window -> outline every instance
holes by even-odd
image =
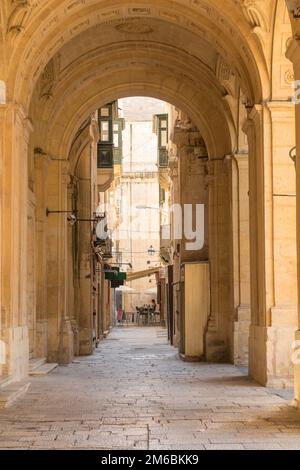
[[[118,123],[114,123],[113,130],[114,135],[113,136],[114,146],[115,148],[119,148],[120,146],[120,124]]]
[[[165,130],[161,130],[161,147],[166,147],[167,145],[167,131]]]
[[[99,121],[100,137],[100,141],[105,144],[109,143],[113,144],[113,106],[114,105],[110,104],[100,109],[99,114]]]
[[[113,133],[114,155],[114,163],[118,165],[120,165],[122,161],[123,155],[123,143],[122,132],[125,126],[125,122],[123,118],[116,118],[117,119],[114,119],[113,129]]]
[[[110,115],[110,108],[108,107],[104,107],[106,108],[101,108],[100,112],[100,116],[103,117],[109,117]]]
[[[159,116],[158,118],[159,124],[158,122],[158,127],[159,147],[161,148],[165,148],[167,147],[168,139],[168,124],[166,116]]]
[[[101,141],[104,142],[109,142],[109,122],[107,121],[101,121]]]
[[[100,140],[98,146],[98,168],[112,168],[114,164],[120,164],[122,157],[122,132],[124,125],[124,121],[125,120],[118,118],[118,111],[117,102],[113,102],[99,109],[98,116],[100,136]]]
[[[156,120],[158,139],[158,154],[159,166],[160,168],[164,168],[168,166],[168,153],[167,149],[168,141],[168,115],[157,115],[156,118],[157,122]]]
[[[97,167],[100,168],[112,168],[113,166],[113,155],[112,146],[110,145],[106,146],[100,145],[98,145],[98,158]]]
[[[114,146],[115,148],[119,148],[119,132],[115,133],[114,134]]]

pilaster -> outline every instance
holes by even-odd
[[[47,218],[46,214],[47,202],[47,176],[50,163],[50,158],[46,155],[37,153],[34,160],[35,176],[35,192],[37,204],[36,211],[36,256],[37,260],[36,287],[36,357],[47,357],[47,343],[48,329],[47,306]]]
[[[295,142],[294,127],[294,106],[287,102],[271,102],[251,109],[246,129],[249,138],[250,186],[251,280],[252,290],[251,294],[252,316],[250,335],[250,372],[253,378],[263,385],[276,386],[291,386],[293,379],[292,347],[295,330],[297,325],[296,246],[296,226],[295,222],[296,208],[294,167],[288,155]]]
[[[298,263],[297,267],[298,275],[297,273],[298,285],[298,329],[296,333],[296,343],[298,346],[300,339],[300,310],[299,306],[300,284],[300,105],[295,103],[296,125],[296,176],[296,192],[297,196],[296,200],[297,220],[297,257]],[[295,80],[300,80],[300,40],[296,37],[289,42],[286,55],[289,60],[293,63]],[[296,363],[294,368],[295,378],[295,394],[296,400],[295,402],[300,409],[300,365]],[[296,350],[299,351],[299,346]],[[299,93],[298,98],[299,100]]]
[[[27,217],[28,185],[27,165],[28,143],[32,126],[22,107],[16,104],[0,105],[0,166],[1,228],[1,291],[0,295],[1,303],[1,315],[0,326],[1,338],[5,345],[6,357],[4,372],[17,381],[28,374],[29,347],[28,340],[27,313]]]
[[[233,329],[232,324],[233,320],[232,283],[231,270],[232,272],[231,251],[232,243],[230,225],[230,198],[229,183],[230,167],[231,163],[230,159],[221,157],[208,161],[208,169],[207,182],[209,193],[209,203],[208,218],[209,226],[208,230],[209,236],[209,254],[211,277],[211,312],[206,337],[206,356],[208,361],[213,362],[224,362],[230,360],[233,337]]]
[[[74,354],[74,343],[72,325],[69,311],[68,310],[68,251],[67,247],[68,243],[67,231],[68,191],[68,185],[70,181],[69,168],[69,162],[63,159],[59,160],[50,159],[47,177],[47,206],[50,211],[66,211],[61,213],[50,213],[47,219],[47,225],[46,229],[47,235],[47,305],[48,327],[48,346],[47,357],[49,362],[68,363],[72,361]]]
[[[235,154],[231,159],[231,195],[232,207],[231,212],[233,243],[232,242],[233,290],[233,297],[234,307],[232,361],[238,366],[242,366],[247,367],[249,359],[249,333],[251,321],[250,294],[250,252],[249,229],[249,175],[248,154]]]

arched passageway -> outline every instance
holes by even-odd
[[[47,217],[46,208],[62,212],[72,210],[77,177],[88,178],[90,157],[96,153],[98,134],[97,123],[91,117],[96,109],[125,96],[150,96],[170,102],[188,116],[205,142],[209,160],[205,184],[209,185],[209,242],[211,273],[211,307],[207,332],[206,357],[211,360],[244,361],[247,354],[247,330],[250,324],[249,357],[250,375],[263,385],[292,385],[294,370],[292,358],[294,334],[298,328],[295,212],[296,206],[295,169],[288,155],[295,142],[295,108],[291,102],[292,64],[285,56],[287,39],[292,36],[290,16],[283,0],[247,4],[227,0],[221,9],[218,0],[189,2],[183,1],[65,1],[50,0],[46,5],[43,1],[1,2],[2,31],[0,80],[1,172],[1,329],[6,355],[0,372],[16,379],[26,376],[28,370],[30,318],[36,318],[36,354],[57,362],[71,362],[75,353],[91,352],[88,326],[83,325],[80,351],[80,333],[71,318],[75,309],[72,270],[72,235],[64,213]],[[183,129],[175,148],[184,154],[184,139],[189,139],[190,129]],[[93,204],[96,191],[90,188],[88,211]],[[250,239],[250,269],[248,249]]]

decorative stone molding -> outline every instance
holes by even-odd
[[[100,131],[97,116],[93,116],[91,119],[90,131],[91,141],[97,143],[100,139]]]
[[[53,97],[53,90],[58,80],[60,71],[60,63],[61,61],[60,54],[56,54],[50,61],[46,66],[40,80],[40,99],[45,99],[47,100]]]
[[[235,0],[235,3],[239,5],[246,20],[252,29],[252,33],[256,35],[262,47],[265,49],[267,43],[266,39],[270,32],[271,22],[270,14],[271,8],[270,2],[265,0]]]
[[[128,9],[115,6],[113,9],[99,4],[94,12],[89,8],[86,1],[78,0],[79,1],[62,2],[61,8],[53,9],[46,21],[42,21],[40,26],[32,37],[32,42],[24,50],[24,62],[29,65],[33,59],[35,64],[32,70],[37,69],[31,73],[34,79],[39,76],[44,65],[50,57],[64,45],[68,40],[94,26],[100,27],[111,22],[118,22],[123,29],[129,23],[129,33],[142,34],[150,32],[149,25],[152,30],[152,24],[148,23],[148,18],[155,19],[159,18],[165,19],[170,23],[175,23],[184,28],[195,32],[203,37],[224,57],[229,56],[224,43],[211,28],[204,28],[201,17],[215,25],[215,29],[227,35],[231,43],[231,48],[240,45],[240,55],[234,67],[239,71],[239,76],[243,76],[248,80],[242,70],[241,63],[248,65],[254,70],[254,63],[250,49],[247,45],[248,38],[243,37],[242,33],[226,15],[220,9],[199,0],[192,2],[193,6],[194,19],[187,15],[180,14],[180,6],[175,2],[174,8],[162,7],[147,5],[147,7],[136,6]],[[52,37],[54,29],[58,30],[58,35],[52,39],[42,58],[38,59],[37,48],[47,40],[48,35]],[[35,15],[39,14],[44,0],[38,0],[27,2],[22,0],[18,6],[24,8],[29,5],[36,7]],[[259,81],[253,72],[254,89],[260,90]],[[137,22],[135,17],[141,17],[140,23],[144,29],[136,31]],[[66,26],[64,31],[60,33],[58,25],[66,20]],[[77,10],[77,20],[70,21],[70,16]],[[248,82],[245,87],[250,97],[252,88]],[[29,87],[32,80],[29,79]]]
[[[222,86],[225,88],[227,94],[228,94],[233,97],[236,97],[237,86],[237,82],[235,73],[231,66],[224,60],[222,56],[219,55],[218,58],[216,66],[216,74],[217,78]]]
[[[256,28],[260,28],[265,31],[269,31],[268,19],[267,19],[264,6],[265,8],[266,0],[235,0],[235,3],[241,7],[244,16],[251,27],[254,31]]]
[[[300,40],[296,38],[290,38],[287,45],[286,56],[293,64],[294,66],[294,71],[295,79],[299,79],[300,77]]]
[[[174,155],[169,157],[169,174],[172,179],[175,178],[177,178],[179,175],[179,157]]]
[[[299,1],[297,0],[287,0],[287,5],[290,13],[292,14],[294,19],[299,19],[300,17],[300,8]]]
[[[13,0],[11,1],[13,8],[12,12],[10,15],[7,24],[7,32],[11,37],[13,39],[19,35],[23,31],[25,27],[25,22],[35,5],[31,0]]]
[[[153,32],[154,31],[150,24],[148,24],[144,22],[142,22],[138,19],[133,19],[133,20],[118,24],[115,28],[118,32],[122,33],[131,34],[149,34]]]
[[[289,68],[285,70],[283,74],[283,78],[284,84],[290,87],[293,83],[295,80],[295,75],[293,70],[292,67],[289,67]]]

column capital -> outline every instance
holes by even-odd
[[[27,114],[23,105],[16,103],[7,103],[5,104],[0,104],[0,121],[3,120],[8,119],[16,124],[21,126],[24,132],[24,136],[27,143],[29,142],[30,133],[33,131],[33,126],[32,122],[30,118]]]
[[[260,123],[264,107],[264,105],[262,104],[256,104],[252,107],[247,109],[247,118],[242,128],[243,132],[247,135],[253,128],[253,127]]]
[[[233,155],[234,159],[236,160],[239,167],[241,168],[245,167],[248,168],[249,162],[249,154],[247,153],[237,153]]]
[[[295,119],[295,104],[290,101],[284,101],[286,102],[278,101],[269,101],[265,104],[269,110],[271,114],[272,120],[280,119],[281,120],[287,120],[285,119],[291,120]]]

